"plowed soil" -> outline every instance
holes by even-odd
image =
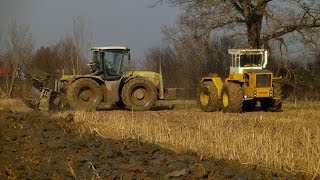
[[[0,110],[0,179],[193,179],[197,178],[214,179],[266,179],[275,178],[280,176],[290,179],[301,179],[303,177],[280,174],[259,170],[253,167],[242,167],[236,164],[232,164],[219,160],[210,159],[206,160],[202,160],[193,153],[179,154],[155,144],[150,144],[131,139],[119,140],[102,138],[97,134],[84,134],[77,131],[78,124],[74,121],[72,113],[65,117],[55,118],[46,112],[29,111],[23,112],[18,112],[7,109]]]

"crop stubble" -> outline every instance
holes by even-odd
[[[193,102],[177,101],[173,101],[176,105],[174,109],[168,108],[159,108],[153,111],[143,112],[137,112],[113,110],[91,112],[77,111],[58,113],[53,114],[56,117],[64,117],[71,113],[74,114],[74,120],[79,124],[76,131],[83,132],[88,132],[99,135],[104,138],[123,139],[136,139],[140,141],[159,144],[164,147],[172,149],[178,153],[195,152],[202,160],[217,159],[222,159],[233,163],[265,170],[271,172],[285,172],[291,174],[304,174],[310,177],[319,177],[320,173],[320,105],[317,103],[300,103],[296,106],[290,103],[286,103],[284,111],[279,113],[263,112],[259,111],[240,114],[224,113],[218,112],[208,113],[202,112],[193,106]],[[0,104],[2,108],[16,109],[22,111],[28,111],[25,107],[17,108],[16,101],[9,100],[5,103]]]

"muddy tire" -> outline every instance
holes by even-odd
[[[77,109],[90,111],[92,110],[96,110],[97,108],[100,104],[102,100],[102,91],[98,83],[91,79],[85,78],[77,80],[70,85],[69,86],[66,93],[66,96],[68,103],[72,109]]]
[[[123,86],[123,88],[121,94],[122,100],[127,110],[141,111],[148,110],[156,103],[157,99],[157,90],[153,83],[146,79],[141,78],[137,78],[131,80]]]
[[[199,85],[198,98],[198,105],[202,111],[209,112],[217,111],[221,110],[221,103],[218,98],[218,91],[213,82],[211,81],[206,81],[208,82],[204,82]]]
[[[241,86],[239,84],[231,82],[227,82],[223,87],[222,92],[222,104],[223,112],[228,112],[237,113],[242,112],[242,108],[243,102],[242,104],[243,99],[243,95]]]
[[[278,99],[273,99],[273,102],[271,110],[274,112],[282,111],[282,91],[281,84],[277,82],[273,82],[273,89],[274,97]]]

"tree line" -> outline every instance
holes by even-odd
[[[227,77],[229,72],[230,62],[230,58],[227,52],[227,48],[266,48],[269,52],[269,63],[267,68],[273,71],[275,75],[282,76],[282,86],[285,97],[289,99],[314,100],[320,100],[320,88],[317,82],[320,78],[319,71],[319,52],[320,2],[312,0],[298,1],[300,0],[285,0],[283,1],[271,0],[158,0],[154,6],[165,4],[169,4],[173,6],[179,6],[182,11],[175,25],[163,28],[163,42],[161,46],[152,48],[146,53],[145,67],[146,66],[155,70],[161,60],[163,65],[163,69],[166,85],[170,87],[177,87],[190,89],[189,94],[195,95],[200,78],[210,73],[216,73],[223,77]],[[297,48],[301,46],[305,48]]]
[[[81,17],[77,17],[73,19],[73,32],[67,34],[54,44],[47,46],[42,46],[36,50],[34,48],[34,44],[32,34],[28,25],[18,24],[14,19],[8,26],[8,30],[2,44],[0,55],[0,96],[5,97],[11,97],[16,95],[11,91],[14,91],[19,76],[24,76],[23,72],[29,69],[38,69],[47,73],[53,76],[53,78],[58,78],[61,74],[62,69],[67,74],[81,74],[89,72],[89,68],[87,65],[87,52],[90,51],[90,40],[89,33],[86,21]]]
[[[319,86],[320,55],[319,50],[320,2],[312,0],[286,0],[282,1],[272,0],[158,0],[154,6],[165,4],[180,7],[181,12],[175,25],[163,27],[163,40],[161,46],[151,47],[146,51],[144,60],[141,61],[143,68],[151,70],[158,71],[161,62],[165,87],[187,89],[190,98],[194,98],[200,78],[210,73],[216,73],[224,78],[228,76],[230,64],[230,57],[226,51],[230,48],[266,48],[269,52],[269,60],[268,69],[272,70],[276,75],[283,77],[282,86],[286,98],[290,99],[297,98],[303,100],[319,100],[320,93]],[[54,75],[59,75],[58,69],[64,69],[66,73],[88,73],[86,64],[88,60],[84,50],[89,50],[90,41],[87,27],[85,21],[80,18],[73,19],[74,31],[68,34],[55,44],[45,47],[41,47],[34,51],[31,33],[27,25],[19,25],[14,22],[9,26],[4,48],[0,52],[0,63],[4,64],[12,70],[12,74],[17,74],[19,68],[27,65],[35,67]],[[0,93],[9,97],[14,79],[11,75],[11,79],[7,77],[5,83],[1,83]],[[305,49],[296,48],[301,46]]]

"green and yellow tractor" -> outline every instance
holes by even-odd
[[[92,62],[90,64],[92,72],[91,74],[81,75],[66,75],[62,73],[61,78],[56,81],[54,90],[46,88],[47,77],[42,75],[38,76],[30,73],[24,81],[21,95],[22,99],[29,107],[38,108],[41,98],[47,96],[49,99],[49,110],[60,110],[68,108],[72,109],[91,110],[95,110],[104,102],[110,104],[116,104],[118,107],[138,111],[148,110],[154,105],[158,99],[164,99],[164,93],[161,73],[146,71],[122,71],[123,63],[124,59],[130,59],[130,48],[123,46],[108,46],[104,47],[94,47],[91,49],[93,54]]]
[[[261,109],[268,111],[281,111],[282,105],[282,90],[279,81],[282,77],[277,77],[269,70],[265,69],[268,62],[268,55],[267,50],[261,49],[229,49],[228,51],[231,56],[231,64],[229,77],[225,78],[221,78],[216,74],[212,73],[207,76],[202,78],[199,87],[198,102],[199,106],[202,110],[207,112],[223,110],[223,112],[232,112],[237,113],[245,111],[252,111],[256,106],[259,101],[261,105]]]

